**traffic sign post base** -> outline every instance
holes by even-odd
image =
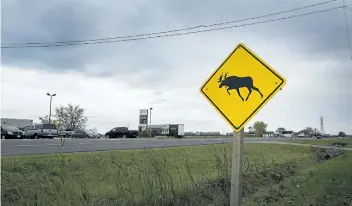
[[[244,133],[244,129],[243,129],[238,132],[234,131],[233,138],[232,159],[231,181],[230,205],[231,206],[242,206],[242,179],[243,157],[243,149]]]

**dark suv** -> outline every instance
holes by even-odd
[[[23,132],[16,127],[17,126],[9,125],[1,125],[1,138],[4,139],[22,139],[23,137]]]

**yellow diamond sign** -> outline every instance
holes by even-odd
[[[286,83],[285,78],[267,64],[242,43],[240,43],[213,74],[208,78],[201,88],[201,92],[228,123],[230,124],[234,131],[240,131],[263,107]]]

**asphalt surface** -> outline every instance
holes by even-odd
[[[201,145],[206,145],[226,143],[231,143],[233,138],[195,139],[157,139],[137,138],[135,139],[65,139],[63,149],[62,151],[67,153],[80,152],[103,151],[113,150],[132,149],[154,148],[167,147],[192,146]],[[1,155],[4,156],[25,155],[34,154],[44,154],[55,153],[59,151],[60,139],[36,139],[30,140],[28,139],[18,140],[5,139],[1,141]],[[253,138],[245,138],[244,142],[252,142],[257,143],[271,141],[276,141],[279,139]]]

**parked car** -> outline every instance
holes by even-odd
[[[99,136],[93,132],[92,131],[84,130],[75,130],[72,134],[72,136],[71,134],[72,138],[92,138],[96,139],[100,137]]]
[[[43,138],[48,138],[53,139],[54,137],[58,137],[59,133],[58,134],[58,130],[55,124],[33,124],[35,125],[26,126],[24,129],[24,138],[36,139]]]
[[[65,137],[68,138],[72,137],[72,135],[74,132],[74,130],[72,129],[66,129],[63,131],[59,131],[59,136]]]
[[[12,125],[8,125],[4,124],[5,125],[1,125],[1,138],[4,139],[22,139],[23,137],[23,132],[17,128],[18,127]]]
[[[130,130],[126,127],[115,127],[106,133],[105,136],[107,138],[134,138],[138,137],[138,130]]]
[[[86,135],[87,133],[90,138],[100,139],[100,137],[99,133],[88,130],[86,130]]]

